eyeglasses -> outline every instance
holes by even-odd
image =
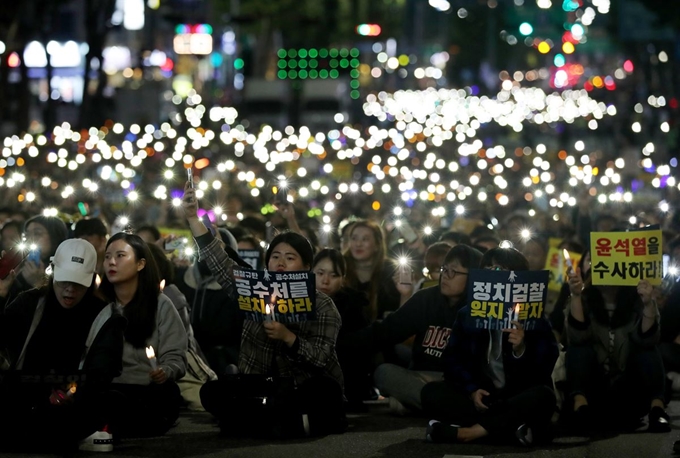
[[[78,283],[66,281],[54,281],[54,285],[61,289],[65,289],[69,288],[74,291],[80,291],[88,289],[87,287]]]
[[[453,279],[457,275],[468,275],[468,272],[464,272],[455,270],[446,266],[440,266],[440,271],[442,275],[449,279]]]
[[[499,271],[506,270],[504,267],[496,265],[491,265],[493,266],[489,266],[485,267],[486,270]]]

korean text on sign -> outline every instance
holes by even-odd
[[[624,232],[591,232],[591,276],[593,285],[603,285],[634,286],[638,284],[640,280],[647,280],[653,285],[660,285],[663,276],[661,243],[662,237],[660,229],[655,228],[636,231]]]
[[[534,329],[536,320],[543,319],[545,305],[547,298],[548,271],[504,271],[472,270],[470,274],[470,282],[467,295],[470,299],[470,319],[475,328],[494,329],[507,329],[513,326],[512,321],[519,321],[528,330]]]
[[[239,308],[246,319],[257,322],[262,322],[269,319],[284,323],[302,322],[315,319],[315,303],[316,295],[314,274],[307,272],[297,272],[271,273],[264,271],[234,270],[234,276]]]

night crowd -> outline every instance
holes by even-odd
[[[577,206],[572,219],[557,226],[518,212],[493,225],[484,214],[471,214],[448,226],[416,234],[371,218],[346,217],[332,235],[308,223],[302,206],[280,201],[269,219],[250,216],[224,226],[202,219],[194,189],[187,183],[178,213],[191,238],[164,232],[154,224],[131,225],[113,234],[112,221],[89,215],[67,223],[57,216],[30,216],[0,209],[0,304],[0,367],[6,395],[0,420],[1,448],[13,451],[111,451],[122,439],[161,436],[175,426],[183,409],[212,413],[225,439],[247,435],[280,440],[345,433],[348,413],[368,412],[368,400],[387,400],[391,413],[422,417],[424,439],[433,442],[460,443],[474,441],[527,446],[548,444],[559,434],[591,436],[604,431],[631,432],[645,424],[649,432],[669,433],[672,423],[665,409],[680,385],[680,288],[673,278],[654,288],[645,279],[636,286],[592,285],[589,233],[631,229],[625,215],[593,210],[588,204]],[[550,239],[558,239],[558,248],[582,255],[559,289],[550,293],[544,315],[537,326],[526,331],[520,323],[507,329],[478,329],[470,324],[469,275],[474,268],[507,271],[544,270]],[[314,272],[316,319],[294,323],[245,321],[239,309],[234,269],[252,269],[244,253],[256,253],[255,267],[272,272]],[[672,264],[680,263],[680,227],[670,219],[658,221],[663,232],[662,248]],[[401,258],[405,258],[411,281],[402,281]],[[37,429],[48,435],[39,444],[30,438]],[[402,220],[421,227],[405,214]]]

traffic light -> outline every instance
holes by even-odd
[[[358,35],[365,36],[376,36],[380,35],[381,31],[381,27],[376,24],[361,24],[356,27],[356,31]]]

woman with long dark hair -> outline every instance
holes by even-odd
[[[335,349],[341,322],[340,316],[332,300],[326,294],[316,291],[315,319],[296,323],[283,323],[273,320],[262,323],[249,320],[244,321],[238,365],[238,372],[256,379],[244,383],[238,378],[223,377],[215,382],[206,382],[201,391],[201,399],[204,407],[218,418],[223,432],[230,434],[251,434],[265,429],[251,426],[267,423],[267,431],[282,438],[307,433],[314,435],[342,432],[346,425],[343,401],[343,377]],[[233,298],[237,294],[233,272],[236,263],[224,250],[197,216],[197,201],[194,190],[187,182],[183,200],[183,207],[193,235],[200,249],[200,257],[205,260],[212,273]],[[265,264],[270,272],[310,271],[313,261],[313,247],[305,237],[296,233],[288,232],[277,235],[271,242],[265,256]],[[267,396],[256,388],[263,383],[268,384],[267,379],[293,385],[280,387],[276,396]],[[262,397],[270,398],[263,408]]]
[[[336,349],[344,377],[345,393],[348,400],[348,410],[361,411],[366,410],[362,401],[369,397],[372,387],[370,376],[372,369],[372,363],[364,348],[357,348],[352,334],[368,326],[368,321],[363,314],[367,307],[368,301],[364,294],[345,285],[346,266],[344,257],[338,249],[324,248],[314,258],[312,270],[316,278],[316,289],[331,297],[342,319],[342,326],[338,335]]]
[[[172,426],[179,416],[179,409],[182,401],[176,381],[184,376],[186,369],[187,335],[179,315],[173,304],[160,290],[160,279],[157,267],[147,244],[137,235],[121,232],[108,239],[104,263],[106,275],[100,287],[102,293],[109,299],[128,321],[125,336],[122,374],[114,380],[114,388],[122,394],[118,420],[111,427],[122,436],[141,436],[162,435]],[[149,347],[153,352],[155,359],[149,357]]]

